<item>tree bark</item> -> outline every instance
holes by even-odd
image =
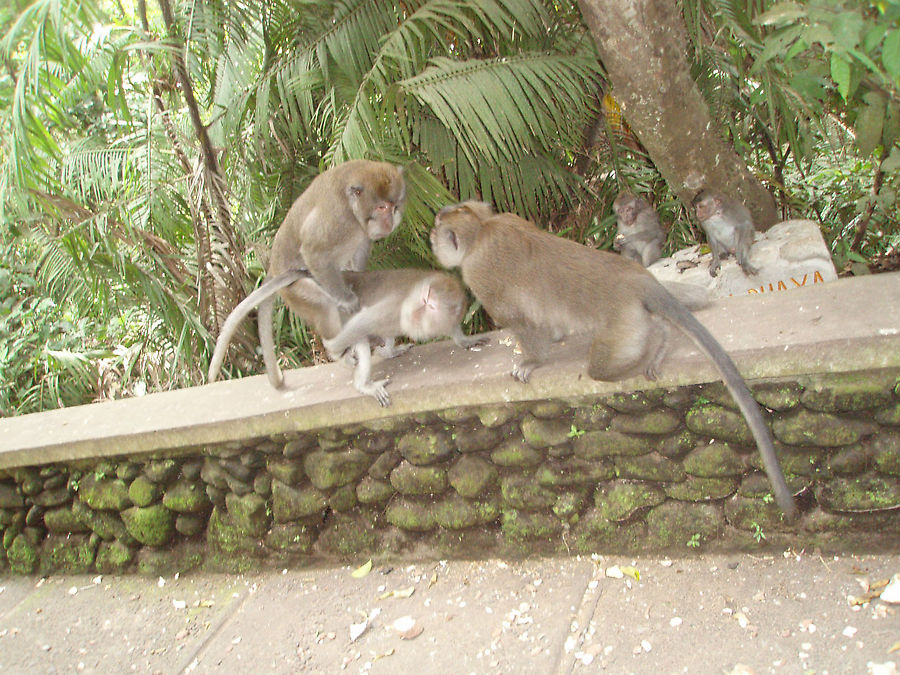
[[[685,204],[689,204],[700,187],[718,191],[742,201],[752,213],[757,229],[765,230],[778,220],[773,197],[750,172],[745,163],[723,139],[707,105],[691,77],[687,57],[688,46],[683,16],[674,0],[579,0],[581,11],[594,38],[600,57],[629,126],[639,139],[662,176]]]

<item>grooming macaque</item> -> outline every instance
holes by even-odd
[[[613,209],[617,216],[617,234],[613,243],[613,248],[624,256],[647,267],[661,257],[665,236],[656,213],[646,200],[629,192],[621,192],[613,202]]]
[[[748,275],[755,275],[759,270],[750,263],[749,256],[754,237],[754,227],[750,213],[741,203],[714,192],[701,190],[692,201],[697,219],[706,233],[712,254],[712,260],[709,274],[715,278],[721,266],[720,258],[730,253],[733,254],[744,273]]]
[[[417,341],[448,336],[460,347],[471,348],[484,344],[488,338],[465,336],[460,327],[466,304],[465,294],[458,280],[448,273],[415,269],[388,270],[356,272],[342,272],[343,280],[360,301],[360,311],[348,316],[337,307],[305,270],[286,272],[268,280],[236,307],[223,326],[209,369],[209,381],[214,381],[218,375],[228,344],[237,326],[261,300],[270,298],[280,289],[292,284],[293,293],[303,296],[307,309],[318,308],[304,316],[323,338],[323,344],[331,357],[336,360],[349,350],[355,363],[354,385],[360,393],[372,396],[384,407],[391,403],[385,387],[387,380],[371,381],[371,338],[382,340],[385,344],[376,350],[385,358],[395,357],[409,349],[410,345],[394,345],[396,337],[405,336]],[[279,370],[274,355],[274,341],[271,334],[272,319],[259,318],[259,325],[261,342],[268,373]]]
[[[513,366],[512,376],[525,383],[533,369],[542,364],[550,342],[561,337],[580,334],[592,336],[587,366],[590,377],[601,380],[617,380],[642,372],[654,380],[668,348],[670,323],[681,329],[714,362],[748,423],[759,448],[778,503],[789,518],[797,511],[775,454],[773,443],[762,414],[732,360],[702,324],[647,271],[635,262],[608,252],[595,250],[538,229],[511,213],[491,215],[487,204],[466,202],[439,211],[431,235],[432,247],[439,262],[447,268],[461,267],[463,280],[496,323],[511,330],[517,336],[523,356]]]
[[[292,205],[274,238],[268,270],[268,280],[251,295],[257,299],[240,313],[235,309],[231,316],[240,314],[227,332],[231,315],[222,327],[216,349],[218,354],[220,343],[227,346],[237,325],[253,306],[259,305],[258,320],[260,339],[268,377],[273,387],[280,388],[283,384],[283,377],[275,357],[273,332],[274,292],[279,291],[287,306],[324,338],[334,336],[342,323],[336,315],[328,311],[331,307],[348,314],[357,310],[360,302],[341,274],[343,270],[362,271],[366,266],[372,241],[389,236],[401,221],[406,199],[406,189],[401,169],[390,164],[365,160],[352,160],[334,167],[317,176]],[[307,270],[316,284],[285,282],[284,274]],[[214,355],[209,374],[217,373],[224,355],[224,348],[217,363]]]

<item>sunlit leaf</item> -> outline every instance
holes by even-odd
[[[373,564],[371,559],[365,563],[357,568],[351,573],[351,577],[356,578],[362,578],[366,576],[371,572]]]
[[[833,52],[830,61],[830,66],[831,76],[838,88],[840,95],[846,100],[848,96],[851,82],[851,64],[838,54]]]

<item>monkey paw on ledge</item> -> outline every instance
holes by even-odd
[[[746,275],[732,256],[723,259],[721,269],[716,277],[710,276],[711,254],[707,245],[697,245],[678,251],[671,257],[661,259],[647,269],[659,280],[665,282],[673,281],[700,285],[707,288],[711,297],[725,297],[733,295],[760,294],[790,289],[837,280],[837,275],[828,249],[817,223],[807,220],[789,220],[776,224],[764,233],[757,232],[750,253],[750,262],[758,268],[758,274],[750,276]]]

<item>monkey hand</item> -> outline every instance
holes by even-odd
[[[410,350],[414,345],[407,343],[398,345],[393,343],[393,339],[384,345],[376,347],[375,351],[382,357],[386,359],[394,358],[403,354]]]

